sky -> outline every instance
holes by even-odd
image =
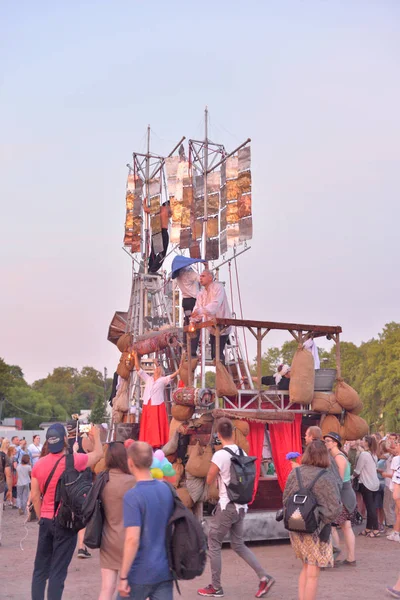
[[[0,355],[7,363],[20,365],[29,383],[46,375],[58,366],[92,366],[113,372],[119,360],[118,349],[107,341],[107,331],[114,311],[128,309],[132,265],[122,248],[125,206],[126,165],[134,150],[143,152],[147,125],[151,124],[153,152],[166,154],[182,136],[203,137],[203,107],[210,108],[210,138],[231,150],[248,137],[252,138],[253,206],[254,234],[250,249],[238,261],[244,318],[343,326],[343,339],[359,343],[378,335],[387,321],[399,321],[400,113],[400,3],[396,0],[271,0],[179,2],[125,0],[3,1],[0,10]],[[289,335],[269,333],[264,348],[282,343]],[[225,268],[220,279],[229,279]]]

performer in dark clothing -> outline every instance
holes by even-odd
[[[289,365],[285,364],[281,364],[278,368],[276,373],[272,376],[263,376],[261,379],[261,384],[269,386],[277,386],[277,389],[281,391],[288,391],[290,382],[290,369]],[[256,377],[253,377],[253,381],[257,383],[258,381]]]

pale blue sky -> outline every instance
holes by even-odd
[[[142,150],[147,123],[152,124],[154,151],[164,153],[182,136],[200,137],[204,104],[210,108],[210,137],[231,149],[248,136],[252,137],[254,222],[252,249],[239,261],[245,318],[343,325],[344,338],[358,343],[377,334],[388,320],[399,320],[400,116],[400,3],[395,0],[290,0],[176,2],[104,1],[3,1],[0,10],[0,282],[0,357],[22,366],[29,381],[44,376],[58,365],[107,367],[111,373],[119,357],[116,349],[105,340],[112,312],[127,308],[130,282],[130,261],[122,249],[126,165],[134,149]],[[271,343],[281,343],[283,336],[271,336]]]

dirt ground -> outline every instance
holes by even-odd
[[[382,538],[378,539],[368,539],[357,537],[357,568],[331,569],[321,573],[318,599],[323,600],[374,600],[386,597],[385,588],[388,584],[393,585],[397,578],[400,568],[400,545]],[[0,550],[1,561],[0,592],[0,600],[30,600],[30,584],[37,539],[38,523],[28,523],[26,532],[23,524],[24,518],[19,516],[17,511],[7,507],[3,515],[3,535]],[[269,573],[275,577],[276,583],[268,595],[270,600],[297,600],[297,579],[300,569],[300,563],[293,554],[288,541],[255,543],[250,545],[252,549]],[[69,569],[63,600],[97,600],[100,587],[99,551],[93,551],[93,558],[79,561],[75,556]],[[234,600],[240,600],[254,597],[257,587],[257,579],[247,565],[226,546],[223,550],[223,569],[222,580],[225,597]],[[196,589],[210,583],[210,573],[208,565],[204,575],[196,580],[181,583],[182,600],[191,600],[197,598]],[[20,548],[20,541],[27,534],[26,538]],[[180,597],[175,593],[174,598]]]

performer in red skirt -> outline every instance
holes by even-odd
[[[179,372],[179,370],[169,376],[164,376],[164,371],[161,366],[157,366],[152,377],[141,369],[139,358],[135,352],[134,356],[136,369],[140,378],[145,381],[145,386],[140,424],[139,440],[147,442],[154,448],[159,448],[166,444],[169,438],[169,426],[166,408],[164,398],[165,387]]]

